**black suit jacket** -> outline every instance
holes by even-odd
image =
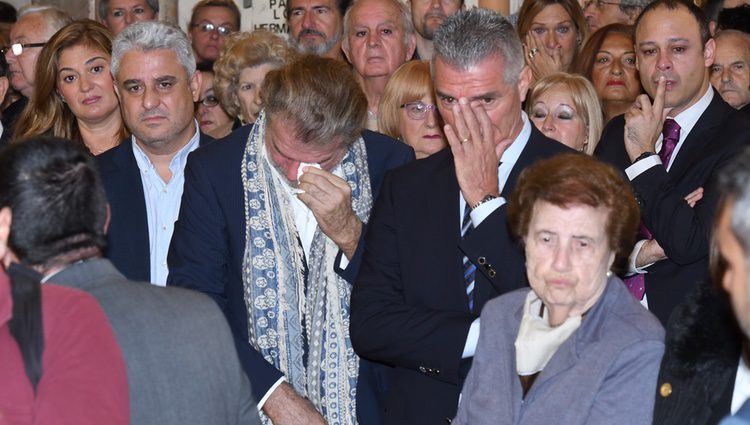
[[[386,178],[369,224],[362,266],[352,294],[351,313],[351,335],[355,349],[360,356],[395,367],[386,405],[386,424],[440,424],[455,416],[461,386],[470,366],[470,359],[460,360],[470,326],[487,300],[527,284],[522,249],[509,235],[506,223],[506,206],[499,207],[465,238],[461,239],[459,208],[459,190],[452,153],[446,149],[427,158],[392,171]],[[523,169],[539,159],[570,151],[567,147],[544,136],[532,126],[532,134],[504,186],[502,195],[507,198],[512,192]],[[477,267],[474,295],[475,312],[469,311],[463,276],[462,258],[465,254]]]
[[[140,172],[132,150],[132,138],[128,137],[117,146],[96,157],[110,207],[110,221],[107,234],[107,248],[106,255],[119,271],[129,279],[144,282],[150,282],[150,248],[146,206]],[[211,137],[201,133],[199,142],[201,146],[214,141]]]
[[[259,401],[283,374],[264,359],[248,342],[248,321],[243,289],[242,270],[245,242],[244,194],[240,171],[246,143],[252,126],[242,126],[225,139],[191,153],[185,172],[185,188],[179,218],[176,223],[168,258],[170,272],[167,284],[201,291],[215,299],[226,315],[234,335],[241,362],[250,379],[255,397]],[[364,131],[362,135],[366,144],[373,197],[377,196],[385,171],[414,159],[414,152],[407,146],[378,133]],[[363,243],[361,239],[357,250],[346,269],[336,271],[349,282],[353,282],[360,264]],[[364,409],[375,409],[366,388],[358,387],[358,414]],[[360,371],[360,382],[364,377]]]
[[[750,124],[743,113],[736,110],[723,101],[720,95],[715,92],[712,101],[693,127],[674,160],[669,172],[662,166],[652,167],[631,181],[641,208],[641,218],[665,252],[668,259],[656,263],[647,269],[645,284],[649,308],[665,326],[671,313],[695,287],[708,281],[708,259],[710,235],[720,194],[715,181],[717,172],[741,150],[750,140]],[[596,151],[597,156],[624,171],[631,163],[624,146],[624,117],[620,116],[613,119],[605,129]],[[683,198],[698,187],[705,187],[704,197],[692,209]]]

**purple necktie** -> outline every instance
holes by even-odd
[[[680,128],[679,124],[671,118],[667,118],[664,123],[662,135],[663,139],[662,147],[659,153],[663,166],[667,168],[677,143],[679,142]],[[645,282],[643,274],[636,274],[625,279],[624,281],[629,292],[638,300],[642,300],[645,292]],[[639,234],[641,239],[653,239],[652,235],[641,220]]]

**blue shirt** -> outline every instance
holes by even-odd
[[[167,259],[167,254],[175,223],[178,217],[184,183],[184,170],[187,160],[188,154],[199,147],[200,132],[196,121],[195,131],[189,142],[174,155],[169,166],[172,176],[168,183],[164,181],[147,155],[136,142],[134,135],[132,146],[134,155],[140,171],[146,207],[149,233],[150,263],[150,279],[152,283],[161,286],[165,286],[168,274]]]

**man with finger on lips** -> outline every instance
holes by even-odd
[[[170,272],[167,284],[201,291],[215,299],[227,316],[240,358],[262,412],[275,424],[378,424],[377,385],[371,379],[371,367],[354,354],[348,332],[350,291],[361,261],[364,230],[386,170],[415,159],[410,147],[377,133],[363,131],[368,103],[347,65],[334,59],[308,55],[266,76],[261,92],[264,108],[254,125],[233,133],[225,140],[195,151],[188,160],[185,173],[185,191],[168,258]]]
[[[639,240],[631,254],[628,277],[625,281],[631,293],[645,305],[666,325],[672,311],[692,289],[708,281],[709,234],[719,196],[715,186],[716,173],[750,140],[750,126],[742,115],[725,102],[710,85],[708,67],[714,62],[715,44],[709,35],[708,24],[702,11],[690,2],[679,0],[658,0],[646,7],[636,23],[635,44],[638,68],[643,86],[648,95],[639,96],[631,109],[622,116],[614,118],[604,130],[596,155],[623,170],[633,185],[641,208],[642,223]],[[702,198],[697,201],[690,195],[702,187]]]
[[[455,415],[462,384],[469,370],[479,332],[479,312],[489,299],[526,284],[523,254],[506,229],[506,201],[523,169],[537,160],[571,150],[546,137],[531,125],[521,106],[531,79],[531,71],[524,65],[522,45],[509,21],[493,11],[475,8],[449,17],[435,34],[432,64],[435,92],[450,148],[395,170],[387,175],[369,223],[362,266],[352,294],[351,335],[354,348],[361,357],[393,366],[393,377],[386,396],[386,424],[441,424]]]

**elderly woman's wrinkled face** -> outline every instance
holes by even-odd
[[[615,254],[610,248],[605,228],[608,212],[605,208],[595,208],[585,205],[572,205],[567,208],[562,208],[544,201],[539,201],[534,205],[528,231],[524,238],[526,254],[527,275],[532,289],[542,300],[549,311],[552,324],[556,317],[560,323],[570,316],[579,315],[585,312],[599,299],[606,285],[608,271],[613,263]]]
[[[246,123],[254,123],[262,107],[260,95],[260,88],[265,78],[266,74],[277,67],[272,64],[263,64],[243,69],[240,74],[237,86],[237,97],[240,103],[241,119]]]

